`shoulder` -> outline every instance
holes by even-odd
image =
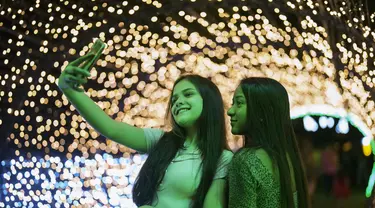
[[[221,158],[219,159],[224,160],[232,160],[233,156],[234,155],[232,151],[228,150],[223,150],[222,155],[221,153]]]
[[[227,166],[232,160],[233,156],[233,153],[231,151],[227,150],[223,150],[222,154],[221,155],[218,164],[219,162],[218,166],[220,167],[223,166]]]
[[[150,152],[156,145],[156,144],[165,133],[162,129],[154,128],[143,128],[145,138],[147,147],[147,152]]]
[[[143,128],[144,133],[147,138],[147,136],[150,137],[159,137],[159,138],[165,133],[162,129],[156,128]]]
[[[223,151],[220,158],[218,162],[216,173],[214,179],[219,179],[226,178],[226,177],[228,173],[228,167],[231,162],[233,157],[233,153],[231,151],[227,150],[223,150]]]
[[[256,157],[261,163],[265,168],[271,172],[273,172],[273,162],[271,158],[267,152],[263,149],[257,149],[256,151],[255,149],[255,153],[254,151]]]
[[[257,172],[262,172],[266,171],[270,173],[274,173],[274,170],[273,161],[266,151],[265,150],[261,148],[255,149],[244,148],[244,149],[239,150],[235,155],[233,159],[233,165],[240,167],[247,168],[247,171],[252,173]]]

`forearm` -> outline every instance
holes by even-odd
[[[109,137],[109,135],[111,128],[115,122],[112,118],[105,113],[92,99],[83,92],[80,92],[71,88],[62,89],[62,91],[67,98],[80,114],[92,127],[103,135]]]
[[[90,76],[89,69],[77,67],[83,63],[93,57],[91,54],[80,58],[68,64],[68,65],[61,74],[58,80],[58,86],[70,102],[77,110],[80,114],[97,132],[118,143],[142,152],[147,151],[147,144],[144,133],[142,128],[135,127],[125,123],[116,121],[109,116],[88,96],[78,87],[87,83],[87,78]]]

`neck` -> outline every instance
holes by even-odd
[[[196,142],[196,140],[197,132],[195,128],[189,128],[191,129],[187,129],[186,134],[187,132],[186,137],[186,142],[192,144]]]

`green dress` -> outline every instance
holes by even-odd
[[[229,167],[228,177],[229,183],[229,208],[276,208],[280,207],[280,183],[273,175],[270,169],[265,166],[264,161],[260,158],[255,149],[242,149],[234,155],[231,163]],[[297,191],[294,194],[294,201],[297,206]]]

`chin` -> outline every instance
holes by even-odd
[[[194,124],[194,122],[188,121],[180,121],[176,123],[178,124],[178,125],[184,128],[189,128],[193,126]]]
[[[233,135],[240,135],[240,134],[236,129],[232,129],[231,132]]]

